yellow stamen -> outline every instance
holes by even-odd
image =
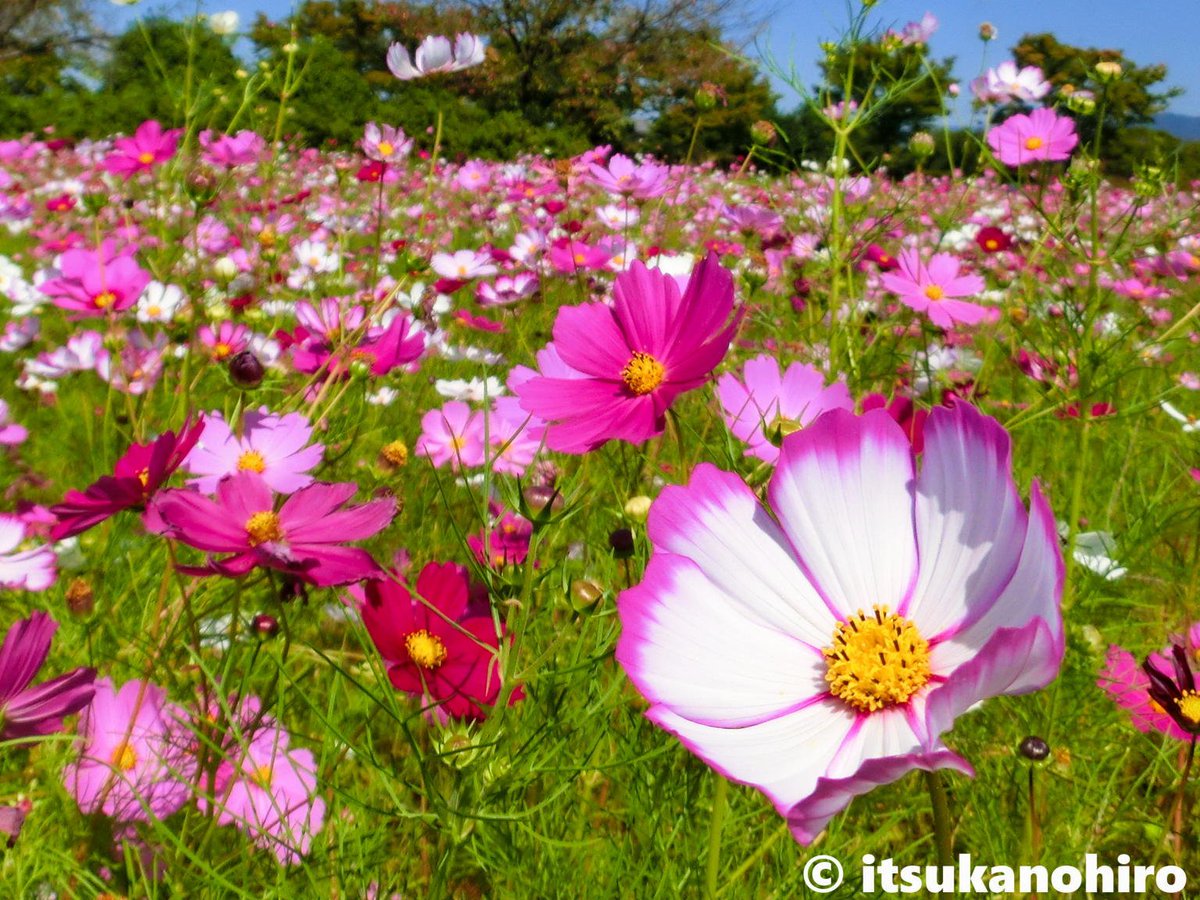
[[[999,245],[998,241],[994,239],[985,239],[985,248],[989,250],[994,250],[998,249]]]
[[[257,451],[253,450],[249,450],[244,452],[239,456],[237,466],[239,471],[250,471],[261,474],[266,468],[264,457]]]
[[[1042,147],[1044,143],[1043,139],[1037,136],[1033,136],[1026,139],[1025,144],[1025,149],[1032,151],[1036,150]]]
[[[387,157],[393,154],[395,149],[392,143],[385,141],[380,141],[377,146],[378,151],[381,156]]]
[[[906,702],[928,682],[930,675],[928,643],[911,621],[889,612],[887,607],[876,605],[870,614],[861,611],[835,626],[832,644],[822,651],[828,666],[825,678],[830,687],[830,693],[858,711],[867,713]]]
[[[406,444],[400,440],[395,440],[383,446],[380,451],[381,457],[388,463],[394,466],[402,466],[406,464],[408,460],[408,449]]]
[[[631,392],[637,395],[644,395],[652,392],[662,384],[665,378],[665,366],[651,355],[637,350],[621,371],[621,377],[624,383]]]
[[[213,346],[213,354],[214,358],[219,360],[227,357],[232,351],[232,346],[225,342],[219,342]]]
[[[94,297],[93,302],[97,309],[106,309],[112,306],[117,301],[117,297],[112,291],[104,291]]]
[[[435,669],[444,663],[447,657],[447,650],[441,639],[424,629],[410,633],[406,638],[405,645],[411,660],[423,669]]]
[[[137,754],[133,747],[127,742],[123,741],[114,748],[110,758],[111,765],[116,768],[126,772],[132,770],[137,764],[138,759]]]
[[[249,542],[253,546],[268,542],[282,540],[283,534],[278,514],[272,511],[262,511],[253,514],[247,521],[245,525],[245,530],[249,538]]]
[[[1176,702],[1179,710],[1185,720],[1194,726],[1200,725],[1200,694],[1195,691],[1185,691]]]
[[[937,301],[943,299],[944,295],[944,291],[939,285],[931,284],[924,289],[924,294],[930,301]]]
[[[154,162],[155,157],[153,153],[146,151],[140,153],[137,158],[139,163],[143,165],[149,165]]]
[[[260,765],[254,771],[252,775],[252,779],[257,785],[265,790],[270,788],[272,777],[272,768],[267,765]]]

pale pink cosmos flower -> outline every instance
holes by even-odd
[[[97,360],[96,374],[117,390],[136,396],[143,394],[154,387],[162,373],[164,356],[168,346],[168,339],[165,333],[158,332],[152,338],[139,329],[128,333],[116,356],[106,354]]]
[[[495,278],[493,282],[480,282],[476,289],[476,301],[483,307],[512,306],[536,293],[539,287],[538,275],[524,271],[512,275],[502,274]]]
[[[186,717],[182,709],[167,700],[165,691],[156,685],[136,680],[127,681],[118,691],[108,678],[97,680],[91,704],[85,709],[79,723],[79,758],[64,769],[64,782],[83,812],[89,814],[100,812],[119,821],[147,821],[152,816],[162,820],[180,809],[190,796],[196,772],[196,761],[188,751],[193,739],[185,724]]]
[[[628,157],[618,153],[611,158],[606,166],[591,162],[588,168],[592,182],[613,194],[645,199],[660,196],[666,191],[669,168],[664,165],[648,161],[636,163]]]
[[[313,483],[288,496],[277,511],[274,492],[256,471],[242,470],[219,481],[214,500],[192,490],[170,490],[156,496],[148,515],[157,531],[207,553],[231,554],[219,559],[211,557],[204,567],[181,567],[187,574],[238,577],[259,566],[279,570],[311,585],[326,586],[345,584],[376,576],[379,569],[367,551],[342,544],[369,538],[387,526],[395,515],[396,503],[392,497],[373,500],[360,505],[346,506],[357,490],[355,483]]]
[[[386,163],[396,163],[407,157],[412,150],[413,142],[401,128],[385,124],[380,126],[374,122],[368,122],[364,129],[364,135],[360,143],[361,148],[368,159]]]
[[[234,433],[218,411],[206,416],[204,432],[183,463],[183,469],[197,476],[188,483],[203,493],[212,494],[223,476],[245,471],[257,472],[271,490],[281,494],[289,494],[312,483],[311,471],[322,461],[324,446],[319,443],[310,444],[313,427],[300,412],[274,416],[265,406],[245,413],[239,435]]]
[[[444,278],[463,281],[494,275],[498,270],[491,257],[486,251],[465,249],[449,253],[436,253],[431,256],[430,266],[436,273]]]
[[[1068,159],[1079,140],[1071,117],[1057,115],[1052,109],[1040,108],[1027,115],[1019,114],[1011,116],[1000,125],[992,128],[987,135],[987,142],[1000,161],[1009,166],[1019,166],[1041,161],[1059,161]]]
[[[421,419],[422,432],[415,446],[415,453],[428,457],[435,467],[450,466],[452,470],[457,471],[462,468],[472,468],[482,465],[484,461],[484,422],[482,414],[471,409],[466,403],[459,401],[450,401],[440,408],[427,411]]]
[[[388,68],[395,77],[402,80],[410,80],[432,74],[455,72],[482,64],[485,58],[485,46],[479,37],[469,33],[459,33],[452,47],[448,38],[441,36],[428,36],[422,40],[411,59],[408,50],[400,43],[393,43],[387,51],[386,60]]]
[[[986,286],[984,279],[976,275],[959,275],[960,261],[952,254],[936,253],[925,264],[918,249],[905,249],[898,257],[898,268],[881,274],[883,288],[899,295],[902,302],[917,312],[924,312],[934,324],[943,328],[951,328],[958,324],[975,324],[987,317],[987,309],[983,306],[958,299],[980,293]]]
[[[1065,647],[1060,606],[1064,567],[1053,515],[1035,482],[1028,514],[1013,482],[1009,438],[1002,426],[964,403],[930,412],[920,467],[905,432],[884,412],[828,411],[807,428],[786,438],[767,492],[769,510],[739,477],[701,463],[686,487],[666,487],[652,507],[647,528],[653,552],[641,584],[623,592],[617,603],[623,629],[615,656],[650,703],[648,717],[727,778],[760,788],[785,817],[797,841],[808,845],[850,800],[913,770],[951,768],[971,776],[973,768],[941,741],[958,716],[988,697],[1039,690],[1057,675]]]
[[[316,765],[312,752],[306,749],[289,749],[289,735],[280,728],[272,726],[258,731],[244,748],[234,748],[233,757],[222,762],[217,771],[218,797],[218,825],[232,824],[244,832],[262,849],[272,851],[281,865],[296,865],[310,851],[313,837],[322,830],[325,814],[325,802],[317,793]]]
[[[1031,102],[1040,100],[1048,94],[1052,86],[1044,77],[1041,69],[1036,66],[1026,66],[1019,69],[1014,61],[1006,61],[991,69],[970,84],[972,91],[982,102],[1001,103],[1012,101]]]
[[[53,585],[57,579],[57,566],[56,555],[51,547],[43,545],[24,550],[18,549],[27,536],[27,525],[21,518],[12,514],[0,514],[0,587],[10,590],[43,591]]]
[[[716,390],[726,424],[734,435],[747,445],[745,454],[773,464],[777,461],[783,437],[808,425],[822,413],[830,409],[854,410],[854,403],[844,382],[838,381],[826,386],[824,375],[813,366],[794,363],[781,374],[779,362],[775,358],[763,355],[747,361],[740,376],[728,372],[718,379]]]
[[[10,410],[6,401],[0,399],[0,445],[14,446],[22,443],[28,438],[28,432],[26,428],[10,420]]]

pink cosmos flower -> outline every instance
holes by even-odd
[[[179,810],[190,796],[197,766],[188,749],[192,741],[183,710],[167,700],[165,691],[156,685],[136,680],[128,681],[117,691],[108,678],[97,680],[91,704],[85,709],[79,723],[79,758],[64,769],[64,782],[83,812],[90,814],[100,812],[119,821],[147,821],[152,816],[162,819]]]
[[[898,269],[881,274],[881,282],[886,289],[900,296],[901,302],[918,312],[924,312],[935,325],[949,329],[958,324],[974,324],[986,318],[987,309],[981,305],[956,299],[977,294],[984,290],[986,283],[982,277],[975,275],[959,275],[960,262],[954,255],[943,253],[935,253],[927,264],[922,261],[920,251],[914,248],[901,251]]]
[[[51,530],[51,539],[57,541],[79,534],[123,510],[143,507],[180,465],[194,447],[205,427],[204,418],[198,418],[193,422],[187,420],[177,433],[166,431],[150,444],[133,444],[115,464],[113,476],[103,476],[82,492],[75,490],[68,491],[62,502],[50,508],[58,521]]]
[[[579,272],[593,271],[605,268],[612,258],[606,247],[599,245],[593,246],[578,240],[561,239],[552,244],[547,254],[550,262],[558,272],[569,275]]]
[[[15,622],[9,627],[0,650],[0,739],[9,740],[45,735],[61,730],[63,718],[87,706],[92,698],[96,671],[89,668],[78,668],[33,687],[29,686],[45,662],[58,624],[45,611],[37,610],[28,618]]]
[[[1148,676],[1133,654],[1118,646],[1109,646],[1105,666],[1100,673],[1096,684],[1109,695],[1118,706],[1128,711],[1131,721],[1135,728],[1144,733],[1154,730],[1181,741],[1191,740],[1191,735],[1179,726],[1158,702],[1152,699],[1148,692],[1151,684]],[[1168,672],[1172,668],[1168,652],[1150,654],[1150,661],[1163,670]]]
[[[230,169],[245,165],[252,165],[258,160],[266,148],[265,140],[254,131],[243,130],[234,135],[216,134],[206,129],[198,134],[204,162],[217,168]]]
[[[280,570],[309,584],[324,586],[350,583],[374,576],[379,570],[368,552],[341,544],[369,538],[387,526],[395,515],[395,499],[385,498],[343,508],[357,490],[355,483],[312,483],[289,496],[277,511],[271,488],[257,472],[242,470],[219,481],[215,501],[192,490],[169,490],[155,499],[153,511],[162,533],[205,552],[233,554],[220,559],[210,558],[207,566],[183,569],[190,574],[238,577],[259,566]]]
[[[258,730],[243,750],[237,750],[235,759],[222,761],[217,773],[220,797],[217,802],[219,825],[233,824],[248,835],[259,848],[273,851],[281,865],[296,865],[310,851],[313,837],[322,830],[326,810],[324,800],[318,795],[316,777],[317,767],[312,752],[306,749],[288,749],[289,735],[277,726]]]
[[[532,531],[532,522],[519,515],[496,504],[489,504],[489,512],[493,519],[489,527],[476,534],[468,536],[467,543],[476,559],[484,566],[496,569],[523,563],[528,555]]]
[[[131,137],[117,138],[114,142],[115,150],[103,162],[103,169],[115,175],[120,175],[127,179],[140,172],[150,171],[157,165],[170,159],[175,155],[181,130],[175,128],[164,132],[157,120],[149,120],[142,123]]]
[[[22,443],[28,438],[28,432],[26,428],[10,420],[10,411],[7,403],[0,398],[0,445],[14,446]]]
[[[252,333],[246,325],[223,319],[215,329],[208,325],[203,325],[197,331],[197,336],[202,346],[206,347],[214,360],[223,361],[248,348]]]
[[[108,354],[97,360],[96,374],[115,389],[135,396],[143,394],[153,388],[162,374],[164,358],[168,345],[167,335],[160,332],[151,336],[140,330],[134,330],[127,334],[116,355]]]
[[[1027,115],[1019,114],[1011,116],[1000,125],[992,128],[987,135],[987,142],[1000,161],[1009,166],[1019,166],[1042,161],[1059,161],[1067,159],[1078,142],[1073,120],[1066,116],[1059,116],[1049,108],[1040,108]]]
[[[399,43],[393,43],[387,51],[386,60],[388,68],[395,77],[402,80],[410,80],[432,74],[455,72],[481,64],[485,58],[485,48],[481,39],[469,33],[459,33],[452,48],[448,38],[441,36],[428,36],[422,40],[411,59],[407,49]]]
[[[957,716],[987,697],[1037,690],[1057,676],[1064,648],[1060,603],[1064,569],[1054,519],[1035,482],[1028,515],[1012,480],[1009,437],[999,424],[965,404],[933,410],[925,429],[925,449],[919,470],[908,439],[886,412],[828,411],[805,429],[786,438],[768,490],[769,512],[742,479],[703,463],[685,487],[666,487],[652,507],[647,531],[654,549],[642,583],[622,593],[618,605],[623,628],[616,656],[651,705],[647,716],[725,776],[760,788],[787,819],[796,839],[807,845],[851,799],[915,769],[953,768],[970,776],[972,767],[940,741]]]
[[[589,164],[588,169],[593,182],[611,193],[645,199],[660,196],[666,191],[669,170],[667,166],[651,162],[636,163],[628,157],[617,153],[611,158],[606,166],[596,163]]]
[[[616,438],[639,444],[665,429],[665,413],[678,395],[701,385],[725,355],[739,320],[733,313],[734,293],[732,277],[711,253],[694,271],[682,296],[674,279],[637,261],[616,279],[613,308],[599,302],[560,308],[553,328],[555,371],[547,371],[539,354],[541,373],[517,387],[523,409],[551,423],[546,442],[553,451],[584,453]]]
[[[428,410],[421,419],[422,433],[415,446],[415,453],[428,457],[434,466],[439,468],[448,464],[454,472],[464,468],[473,468],[483,464],[485,458],[484,449],[484,423],[482,414],[474,411],[465,403],[460,401],[450,401],[440,409]]]
[[[429,264],[436,273],[444,278],[462,281],[494,275],[498,270],[491,260],[491,256],[485,251],[464,249],[450,253],[434,253]]]
[[[135,305],[151,280],[151,275],[142,269],[131,255],[119,255],[107,244],[98,250],[73,249],[63,252],[59,266],[61,276],[44,281],[37,289],[51,298],[54,305],[75,313],[82,317],[100,316],[123,311]]]
[[[539,287],[539,281],[536,274],[529,272],[522,272],[512,275],[500,275],[491,283],[485,281],[478,284],[476,290],[476,301],[483,307],[511,306],[535,294]]]
[[[748,445],[745,454],[773,464],[779,458],[779,447],[783,437],[809,424],[828,409],[855,409],[845,382],[839,381],[827,386],[821,372],[812,366],[794,363],[781,375],[778,360],[768,356],[758,356],[744,364],[741,380],[734,373],[727,373],[718,379],[716,391],[726,423],[734,435]]]
[[[397,689],[422,698],[425,703],[436,704],[439,712],[448,716],[482,719],[498,697],[501,687],[496,655],[500,637],[486,605],[472,610],[470,603],[470,584],[466,569],[454,563],[429,563],[420,571],[414,593],[398,576],[369,581],[365,586],[360,609],[365,627],[388,668],[389,678]]]
[[[971,89],[978,99],[986,103],[1006,103],[1012,101],[1030,102],[1040,100],[1050,92],[1052,85],[1044,78],[1042,70],[1036,66],[1017,67],[1014,61],[1004,61],[999,66],[990,69],[981,77],[971,82]]]
[[[367,326],[363,308],[359,306],[344,308],[336,300],[326,299],[317,307],[305,303],[297,304],[297,318],[300,324],[293,335],[280,333],[292,346],[292,362],[297,371],[308,374],[322,373],[326,377],[348,378],[353,365],[358,364],[378,378],[394,369],[417,361],[426,347],[423,333],[408,314],[395,314],[385,326]]]
[[[364,135],[360,144],[364,154],[368,159],[389,164],[400,162],[409,155],[414,143],[401,128],[385,124],[380,126],[374,122],[368,122],[364,129]]]
[[[289,494],[314,482],[310,471],[322,461],[323,444],[309,444],[313,427],[301,413],[273,416],[265,406],[244,414],[240,436],[234,434],[219,412],[215,412],[205,418],[206,427],[203,435],[183,463],[183,469],[200,477],[189,480],[190,485],[205,494],[213,494],[221,478],[243,470],[258,473],[270,489],[280,494]]]
[[[25,550],[17,549],[27,536],[26,523],[16,515],[0,514],[0,587],[11,590],[42,591],[54,584],[57,577],[55,552],[49,547],[44,545]]]

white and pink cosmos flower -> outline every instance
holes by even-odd
[[[688,485],[666,487],[652,508],[647,529],[654,551],[642,582],[620,595],[623,632],[615,655],[650,704],[647,716],[724,776],[759,788],[786,817],[796,840],[808,845],[850,800],[913,770],[951,768],[971,776],[972,766],[941,741],[958,716],[988,697],[1039,690],[1057,676],[1065,646],[1060,605],[1064,568],[1053,515],[1035,482],[1027,512],[1011,476],[1010,439],[1000,424],[965,404],[932,410],[926,425],[920,466],[905,434],[886,412],[828,411],[807,428],[785,438],[764,506],[741,478],[706,464],[697,467]]]
[[[402,80],[410,80],[437,73],[446,73],[459,71],[482,64],[485,58],[485,46],[478,36],[468,33],[459,33],[452,47],[448,37],[431,35],[423,39],[411,58],[406,48],[400,42],[390,45],[386,55],[387,66],[395,77]]]
[[[235,434],[220,413],[215,412],[205,417],[205,430],[183,463],[183,467],[195,477],[189,483],[204,494],[213,494],[222,477],[244,471],[257,472],[270,489],[281,494],[290,494],[312,483],[314,479],[310,472],[322,461],[324,446],[319,443],[309,444],[314,428],[300,412],[274,416],[265,406],[245,414],[239,434]]]

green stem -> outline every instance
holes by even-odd
[[[1083,420],[1077,455],[1069,512],[1069,522],[1068,545],[1065,552],[1065,581],[1063,607],[1068,608],[1075,599],[1073,574],[1076,568],[1075,549],[1080,528],[1079,523],[1082,507],[1084,482],[1089,473],[1089,454],[1092,419],[1080,394],[1080,415]]]
[[[940,771],[926,771],[925,777],[932,804],[934,823],[934,832],[937,849],[938,865],[943,866],[952,866],[954,862],[953,857],[951,825],[948,800]]]
[[[714,898],[718,896],[718,879],[720,859],[722,827],[728,810],[728,783],[725,778],[714,772],[715,784],[710,822],[710,829],[706,864],[705,897]]]

